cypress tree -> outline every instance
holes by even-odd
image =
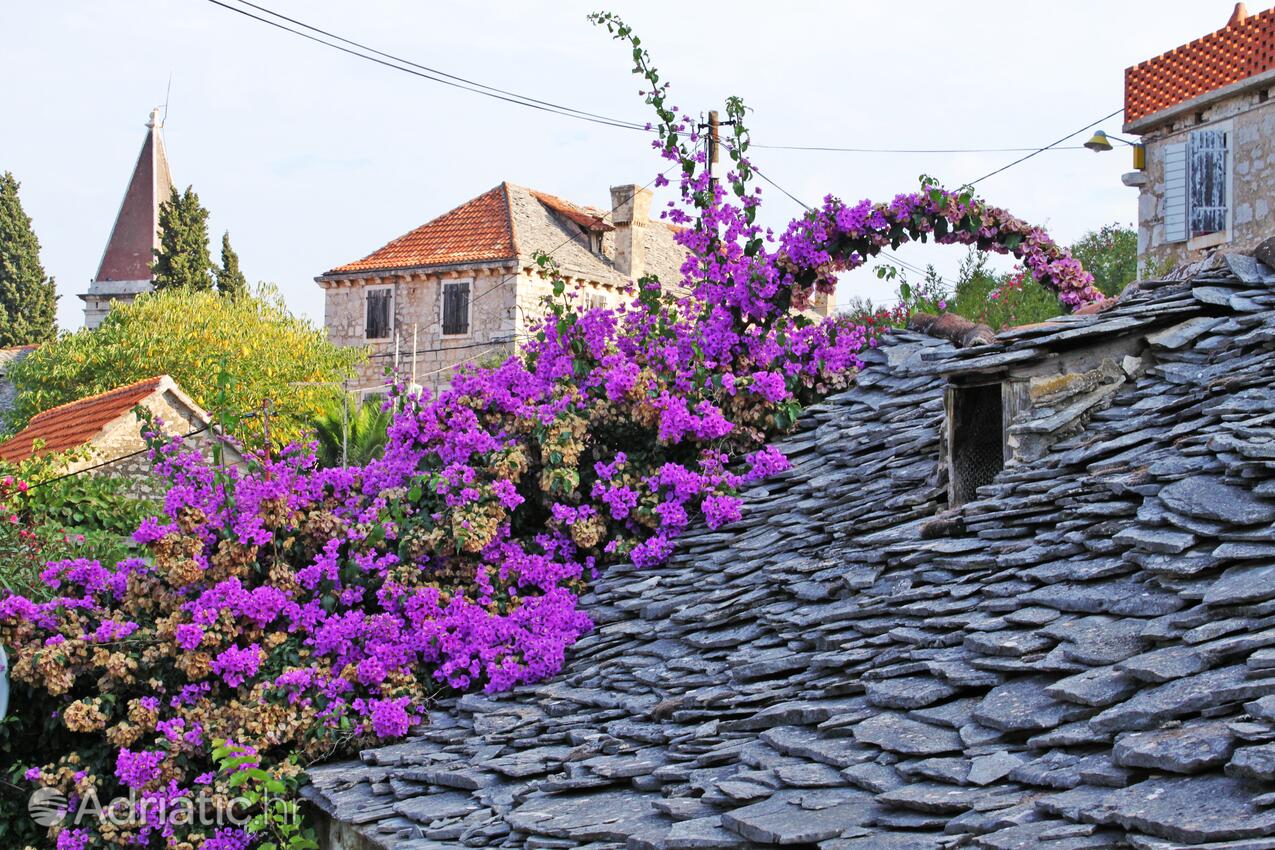
[[[56,337],[56,293],[54,280],[46,276],[39,257],[39,243],[18,196],[19,183],[10,172],[5,172],[0,178],[0,348],[48,341]]]
[[[197,194],[189,186],[181,195],[173,188],[169,199],[161,203],[159,213],[160,247],[154,251],[155,259],[152,265],[153,284],[155,289],[186,288],[197,291],[208,291],[214,287],[214,266],[209,252],[208,213],[201,205]]]
[[[228,230],[223,235],[221,253],[221,267],[216,273],[216,286],[219,293],[229,297],[237,297],[247,292],[247,281],[240,268],[238,255],[231,246]]]

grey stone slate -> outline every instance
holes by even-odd
[[[1082,716],[1086,713],[1083,708],[1056,699],[1045,692],[1051,681],[1043,677],[1030,677],[1012,681],[991,690],[974,711],[973,716],[979,723],[1004,731],[1038,731],[1052,728]]]
[[[1225,722],[1213,721],[1127,734],[1117,737],[1113,754],[1116,763],[1123,766],[1148,768],[1179,773],[1196,773],[1205,769],[1227,764],[1235,747],[1235,740]]]
[[[915,332],[886,333],[853,385],[805,411],[795,432],[779,441],[794,468],[743,492],[745,519],[724,529],[689,528],[668,564],[642,571],[620,563],[602,570],[582,600],[596,628],[571,648],[559,676],[495,695],[442,696],[410,740],[369,748],[356,760],[312,768],[304,796],[369,845],[428,850],[460,846],[539,850],[659,850],[798,846],[834,850],[966,848],[1275,850],[1275,757],[1275,584],[1268,565],[1275,562],[1275,288],[1251,282],[1252,263],[1216,254],[1180,279],[1134,286],[1110,309],[1009,331],[995,344],[966,352]],[[1002,369],[1021,379],[1043,365],[1050,375],[1087,373],[1073,397],[1026,400],[1011,434],[1037,440],[966,504],[948,505],[941,444],[946,379],[999,380]]]

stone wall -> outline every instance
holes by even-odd
[[[69,465],[66,472],[75,472],[94,467],[92,474],[127,478],[131,480],[130,493],[141,498],[159,498],[165,489],[154,476],[146,445],[141,436],[141,421],[131,413],[117,419],[106,428],[103,434],[89,445],[87,456]],[[165,433],[172,435],[186,435],[201,428],[206,423],[170,392],[150,396],[144,403],[161,423]],[[186,444],[201,451],[205,457],[211,457],[213,442],[212,434],[208,429],[187,438]],[[110,458],[119,458],[102,466],[97,466]]]
[[[21,361],[33,351],[36,346],[20,346],[11,348],[0,350],[0,430],[7,430],[8,418],[16,403],[16,388],[10,379],[9,374],[11,367]]]
[[[1141,130],[1146,148],[1146,169],[1126,176],[1126,184],[1139,187],[1138,220],[1139,277],[1155,277],[1186,263],[1196,261],[1220,245],[1225,251],[1250,250],[1272,233],[1271,211],[1275,203],[1275,169],[1270,161],[1275,153],[1275,102],[1267,100],[1268,88],[1241,91],[1176,115],[1160,125]],[[1231,229],[1225,237],[1208,236],[1183,242],[1166,242],[1164,227],[1164,146],[1185,142],[1191,131],[1223,127],[1227,121],[1231,126],[1230,152],[1232,173],[1231,190],[1228,200],[1231,212]]]
[[[394,363],[395,332],[398,338],[398,363],[406,378],[411,379],[414,364],[417,384],[436,390],[446,385],[457,366],[472,362],[481,363],[509,356],[527,339],[533,321],[544,314],[543,297],[552,293],[552,285],[531,268],[488,266],[426,274],[410,272],[325,281],[325,325],[330,341],[341,346],[367,346],[370,356],[359,368],[352,389],[369,393],[382,390],[389,380],[385,370]],[[470,330],[467,335],[443,336],[441,321],[442,283],[447,280],[470,280],[471,288]],[[393,328],[389,338],[378,340],[365,339],[367,291],[383,287],[393,289]],[[601,295],[612,308],[624,297],[618,288],[580,278],[566,277],[570,288],[586,306],[591,295]]]

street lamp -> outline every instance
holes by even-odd
[[[1145,170],[1145,149],[1144,145],[1127,140],[1117,136],[1112,136],[1098,129],[1089,140],[1084,143],[1084,147],[1095,152],[1101,152],[1114,150],[1110,140],[1118,141],[1129,146],[1133,149],[1133,165],[1136,170]]]

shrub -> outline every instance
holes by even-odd
[[[388,430],[392,417],[390,410],[380,400],[361,402],[351,396],[329,400],[313,423],[314,434],[317,441],[316,452],[318,463],[326,467],[349,465],[362,466],[379,456],[388,438]]]
[[[11,652],[15,692],[25,709],[0,728],[14,775],[81,800],[132,791],[152,807],[202,793],[226,800],[240,783],[284,781],[292,767],[406,734],[439,690],[502,689],[557,673],[570,644],[591,627],[577,600],[591,577],[609,561],[627,559],[639,566],[660,563],[696,515],[715,528],[740,517],[739,485],[783,471],[788,462],[765,439],[792,426],[803,404],[851,381],[866,333],[844,317],[815,322],[795,310],[835,285],[835,273],[892,243],[942,229],[948,240],[1015,251],[1070,304],[1092,297],[1082,270],[1040,232],[979,201],[931,185],[888,204],[847,207],[835,200],[792,225],[776,246],[754,221],[760,195],[751,187],[743,104],[731,100],[733,173],[720,186],[709,183],[689,120],[664,107],[665,89],[634,39],[630,42],[658,113],[664,155],[680,168],[684,207],[669,213],[690,253],[682,271],[690,295],[676,296],[651,277],[637,281],[631,305],[583,311],[546,256],[539,259],[553,291],[544,320],[523,352],[495,366],[462,369],[439,395],[396,393],[397,411],[382,454],[362,466],[324,469],[297,446],[257,458],[246,471],[212,469],[178,440],[155,446],[156,471],[170,482],[161,517],[145,520],[134,537],[149,555],[106,567],[83,558],[50,565],[43,575],[62,595],[43,604],[15,595],[0,600],[0,640]],[[223,848],[256,840],[246,831],[219,834],[168,822],[146,822],[64,840]],[[224,739],[261,774],[220,773],[210,742]],[[600,20],[627,39],[628,28],[608,15]]]
[[[177,289],[141,295],[134,303],[116,306],[97,329],[66,334],[40,348],[10,370],[18,395],[10,426],[16,431],[38,411],[159,374],[168,374],[201,405],[220,413],[234,434],[256,444],[263,438],[260,416],[268,400],[271,438],[278,446],[303,437],[315,415],[335,393],[331,387],[315,385],[342,380],[365,354],[360,349],[338,348],[327,341],[323,332],[289,313],[277,293],[262,289],[256,297],[224,298],[215,293]]]

